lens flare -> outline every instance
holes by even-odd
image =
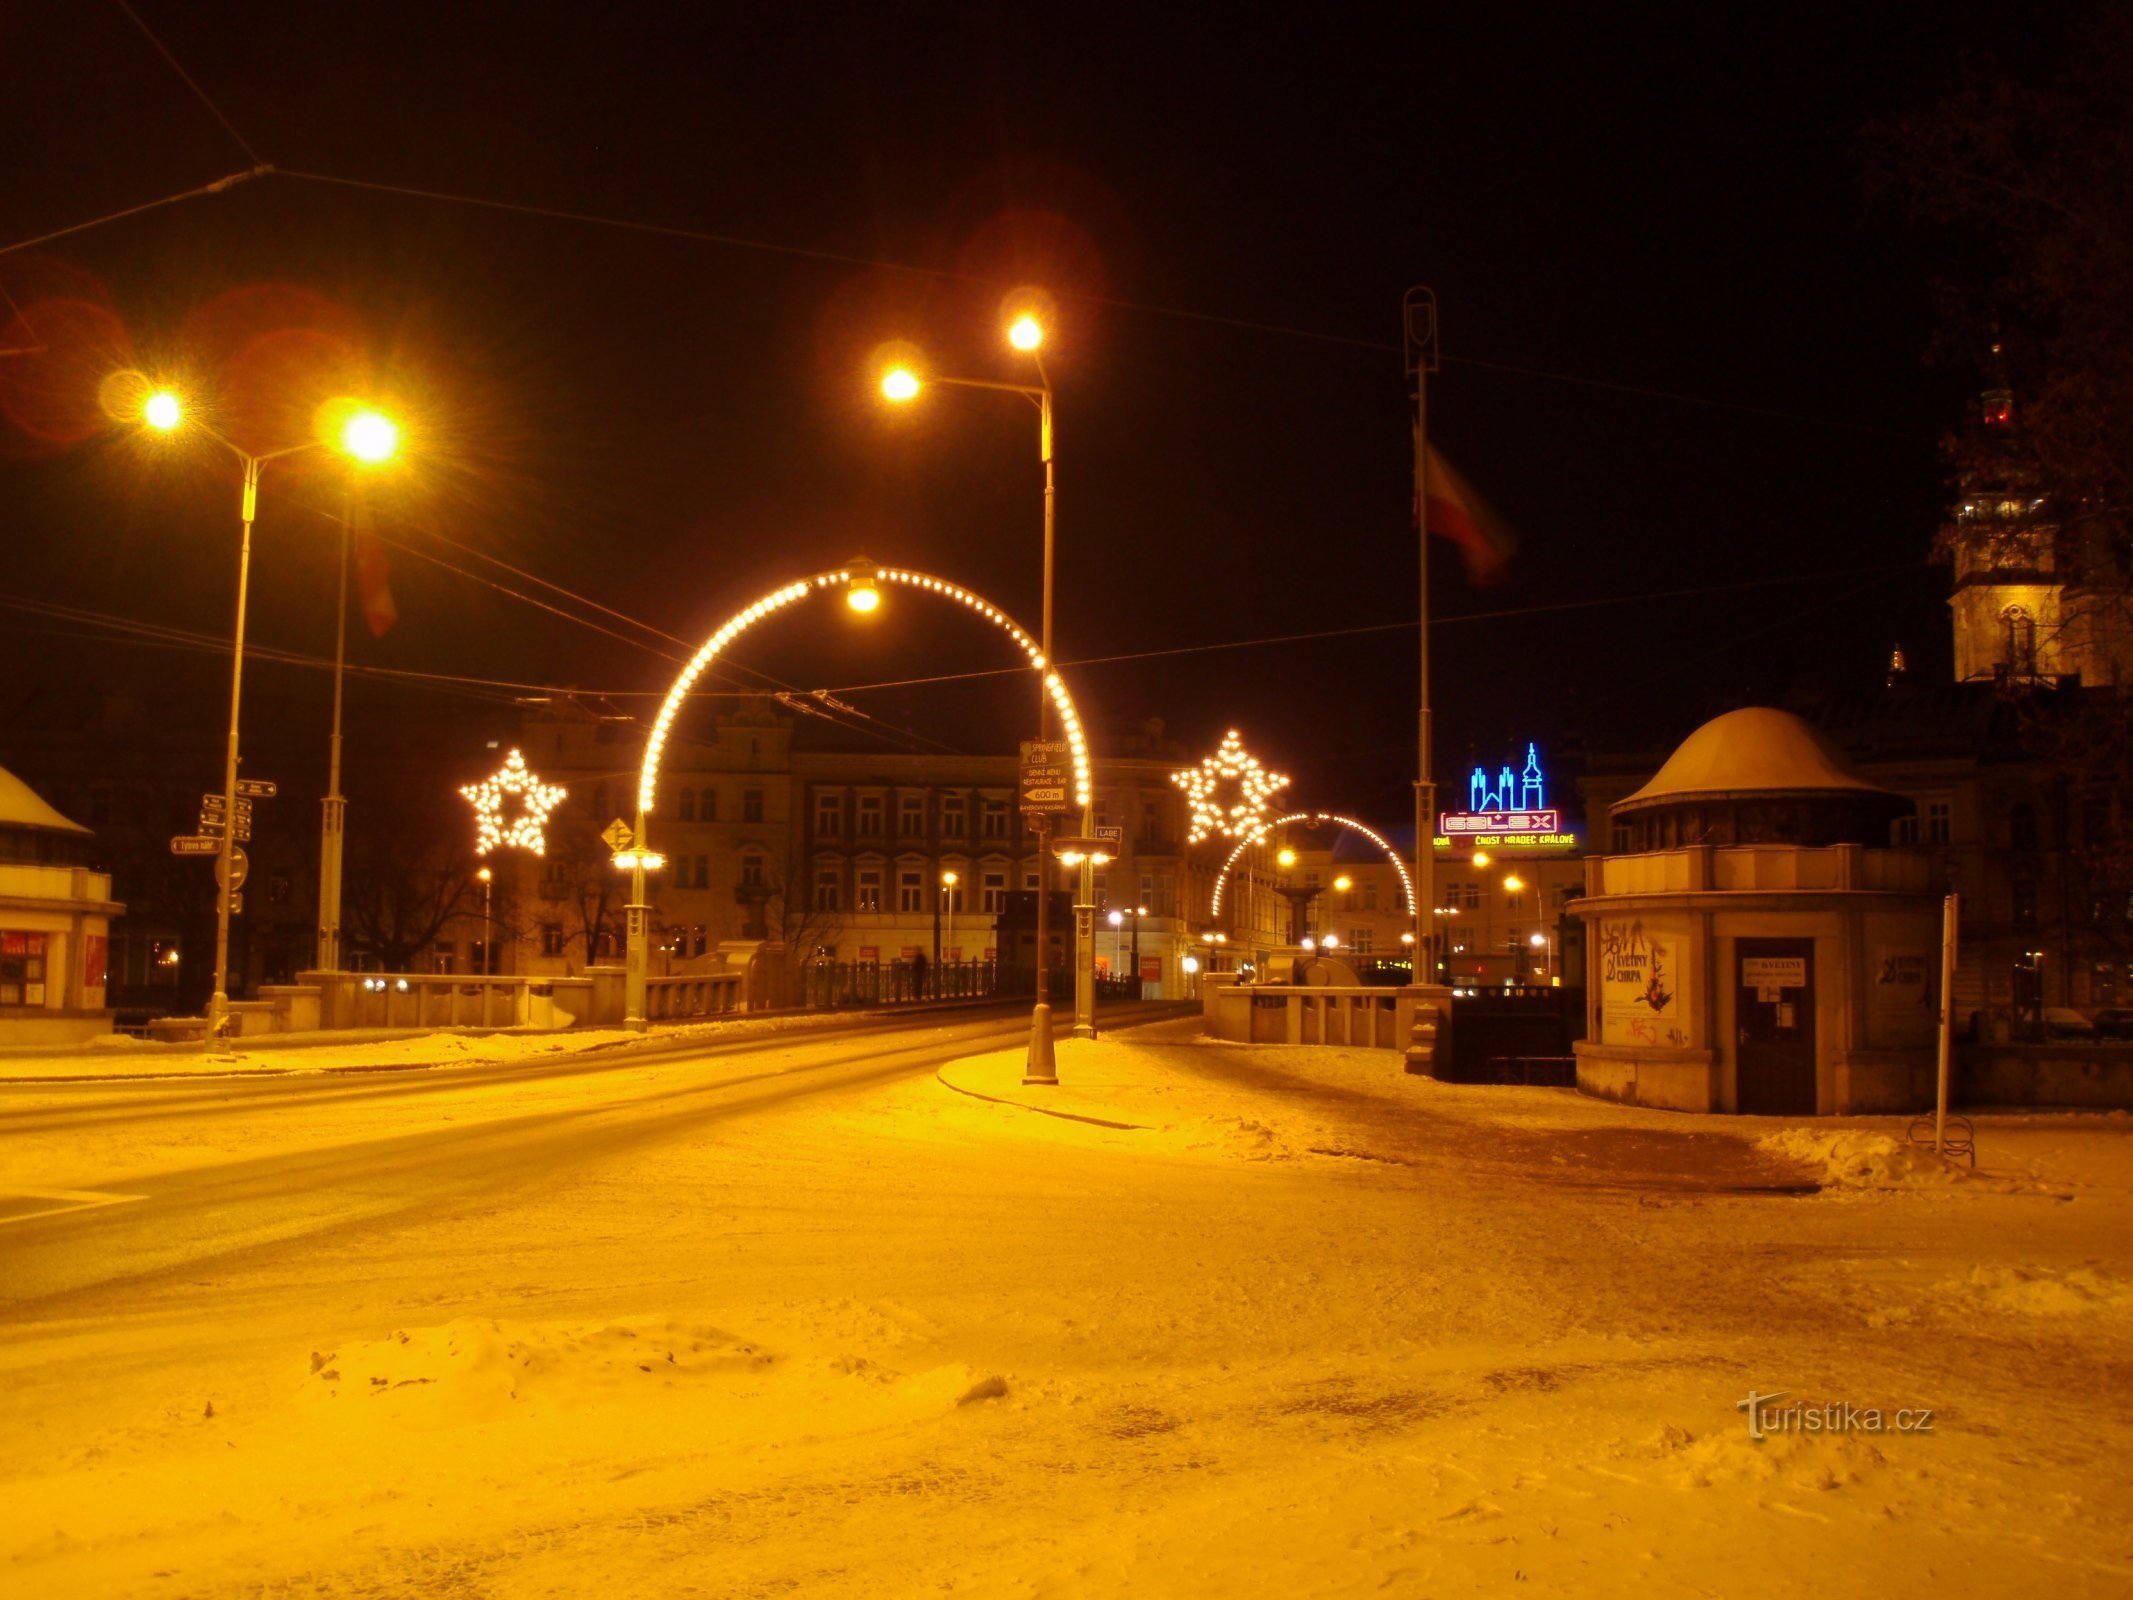
[[[178,426],[183,416],[183,409],[177,396],[169,390],[159,390],[148,398],[142,408],[142,416],[148,425],[160,431],[168,432]]]
[[[372,410],[360,410],[351,415],[342,426],[340,437],[341,449],[359,461],[375,465],[391,459],[397,451],[399,442],[399,427],[382,414]]]
[[[917,396],[921,388],[920,380],[907,368],[896,368],[885,374],[881,383],[882,392],[890,400],[899,402],[911,400]]]

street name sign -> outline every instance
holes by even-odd
[[[179,856],[202,856],[219,855],[221,848],[220,836],[204,835],[190,836],[174,836],[170,842],[171,854]]]
[[[278,793],[278,784],[272,780],[240,778],[237,782],[236,791],[239,796],[245,798],[275,798]]]

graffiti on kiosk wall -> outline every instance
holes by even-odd
[[[1607,1042],[1682,1048],[1691,1042],[1687,1013],[1682,997],[1676,937],[1647,930],[1641,919],[1602,920],[1598,932],[1601,986],[1600,1007],[1603,1039]]]

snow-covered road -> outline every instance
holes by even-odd
[[[1876,1127],[1751,1142],[1771,1126],[1623,1110],[1557,1091],[1453,1088],[1403,1076],[1389,1053],[1211,1046],[1176,1024],[1061,1047],[1069,1104],[1133,1126],[1108,1129],[956,1093],[949,1083],[1014,1100],[1013,1023],[974,1021],[867,1039],[796,1039],[744,1054],[316,1085],[303,1092],[12,1090],[0,1146],[0,1498],[8,1588],[32,1595],[545,1594],[1811,1594],[1881,1592],[2123,1594],[2133,1582],[2123,1396],[2133,1369],[2133,1140],[2123,1117],[1986,1123],[1983,1178],[1957,1178],[1893,1156]],[[1753,1438],[1736,1403],[1750,1392],[1934,1413],[1931,1433]]]

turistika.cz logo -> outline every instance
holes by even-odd
[[[1891,1411],[1876,1407],[1859,1407],[1847,1401],[1812,1402],[1789,1400],[1786,1390],[1765,1394],[1751,1391],[1748,1397],[1736,1403],[1736,1409],[1747,1414],[1750,1437],[1758,1443],[1778,1434],[1928,1434],[1934,1432],[1934,1408],[1908,1408]]]

